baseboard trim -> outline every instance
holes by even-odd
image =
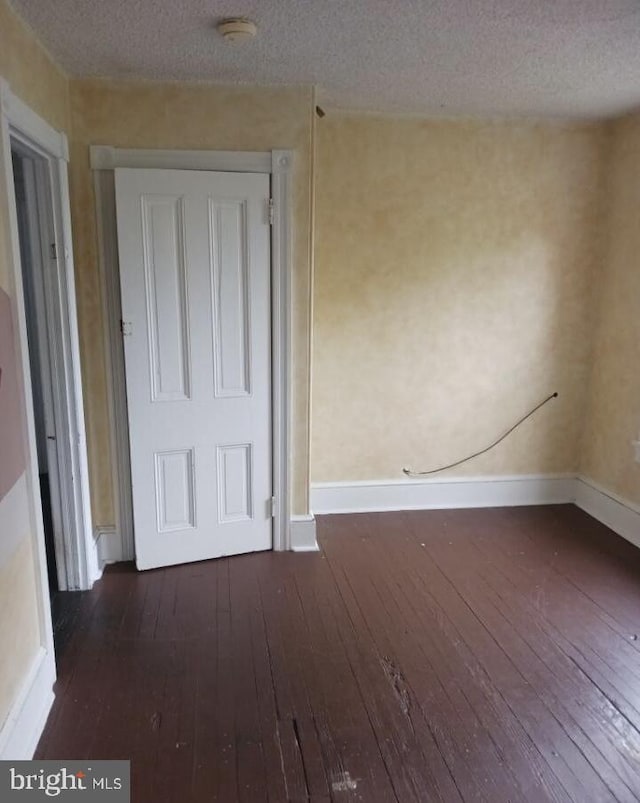
[[[311,508],[315,514],[391,511],[419,509],[441,509],[491,507],[569,503],[575,501],[575,475],[532,475],[471,477],[418,480],[395,480],[362,482],[314,483],[311,489]]]
[[[115,526],[97,526],[94,531],[96,548],[97,564],[93,582],[101,577],[105,566],[110,563],[120,562],[124,559],[121,540]],[[314,515],[291,516],[290,523],[291,550],[299,552],[318,551],[319,549],[316,539],[316,527]]]
[[[575,480],[576,490],[576,505],[590,515],[636,546],[640,547],[640,507],[605,488],[587,477],[581,476]]]
[[[53,686],[56,678],[54,657],[52,653],[40,647],[30,666],[20,691],[15,700],[0,733],[0,760],[27,760],[32,759],[54,700]]]
[[[319,548],[316,537],[316,524],[314,515],[308,515],[304,516],[292,516],[290,523],[291,550],[295,552],[318,552]]]
[[[105,565],[111,563],[123,561],[123,553],[121,540],[115,526],[109,525],[107,526],[96,526],[95,531],[96,547],[101,569],[101,574]]]
[[[99,551],[99,538],[98,531],[94,528],[93,535],[93,543],[87,549],[86,558],[87,556],[87,576],[89,583],[88,589],[91,589],[97,580],[101,578],[103,571],[104,565],[100,558]]]

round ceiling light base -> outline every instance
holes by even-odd
[[[220,21],[217,25],[217,30],[224,39],[229,42],[236,43],[250,40],[256,37],[257,31],[256,25],[248,19],[240,18],[231,18]]]

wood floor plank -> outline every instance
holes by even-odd
[[[131,565],[110,566],[91,592],[56,600],[59,674],[55,703],[38,748],[37,758],[129,758],[132,762],[133,803],[454,803],[472,801],[490,803],[633,803],[640,799],[640,638],[640,552],[570,505],[537,508],[411,512],[332,516],[318,519],[320,555],[264,553],[138,573]]]
[[[510,707],[490,674],[483,669],[450,619],[422,583],[416,583],[415,576],[404,571],[407,561],[407,556],[401,545],[390,557],[398,572],[388,578],[383,575],[376,581],[384,587],[385,597],[393,597],[403,620],[419,624],[421,634],[420,645],[426,656],[436,657],[441,672],[454,678],[461,693],[466,699],[478,721],[494,744],[504,767],[518,784],[517,794],[528,799],[542,795],[553,800],[568,800],[568,795],[552,771],[545,758]],[[441,631],[446,638],[434,639],[431,633]]]
[[[640,727],[640,681],[637,651],[604,619],[599,608],[593,605],[587,597],[566,586],[563,577],[555,578],[551,585],[559,587],[557,592],[548,588],[548,574],[540,574],[536,577],[504,561],[497,541],[490,545],[485,539],[482,550],[491,547],[491,569],[487,568],[479,557],[478,570],[484,579],[504,601],[532,619],[541,630],[560,647],[570,660],[596,684],[636,728]],[[534,561],[527,560],[527,567]]]
[[[328,769],[330,786],[345,784],[347,776],[365,796],[368,785],[379,796],[388,785],[385,795],[409,802],[416,799],[416,792],[408,766],[399,760],[397,744],[398,735],[391,727],[385,731],[384,722],[388,718],[400,721],[395,702],[389,707],[371,684],[379,680],[378,673],[363,678],[361,669],[371,667],[367,663],[369,656],[363,656],[359,638],[343,608],[340,597],[322,592],[326,588],[333,589],[333,578],[327,565],[322,563],[318,572],[320,581],[314,597],[310,596],[305,578],[296,577],[296,584],[305,607],[315,646],[314,657],[318,674],[324,676],[323,693],[324,704],[332,729],[337,733],[361,733],[366,739],[360,737],[351,748],[343,747],[337,764]],[[333,704],[335,693],[326,681],[339,677],[343,691],[338,707]],[[433,794],[437,788],[428,773],[423,773],[423,793]],[[334,667],[339,666],[338,675],[335,671],[327,671],[325,664],[318,655],[333,654]],[[363,765],[361,754],[367,757]],[[344,715],[349,711],[349,719]]]
[[[563,776],[563,784],[569,788],[573,788],[579,799],[589,799],[589,786],[582,786],[581,779],[588,776],[590,767],[587,761],[572,775],[567,776],[553,759],[563,755],[562,746],[568,742],[573,747],[562,729],[558,730],[558,724],[551,710],[539,705],[539,699],[508,656],[499,648],[489,631],[480,625],[473,611],[431,561],[425,548],[425,537],[434,538],[433,531],[428,533],[420,532],[422,543],[414,544],[422,549],[415,549],[406,563],[409,568],[407,582],[413,577],[417,595],[421,586],[428,588],[440,610],[436,617],[436,628],[444,630],[450,642],[461,650],[465,641],[491,678],[497,689],[526,728],[547,759]],[[447,621],[455,622],[457,633],[448,632]],[[595,773],[592,780],[599,781]],[[576,750],[578,759],[583,757]],[[541,734],[544,739],[541,746]]]
[[[256,682],[251,625],[251,611],[256,600],[254,579],[250,567],[250,559],[244,557],[229,563],[230,575],[232,646],[233,690],[235,698],[235,735],[237,755],[238,793],[241,803],[265,803],[268,799]]]
[[[460,680],[457,667],[464,668],[463,660],[458,656],[453,665],[447,665],[438,649],[421,649],[422,645],[430,641],[429,631],[437,624],[428,620],[419,642],[409,635],[416,622],[415,611],[398,611],[394,621],[405,621],[405,630],[398,632],[393,626],[393,615],[398,602],[395,598],[395,588],[398,584],[390,570],[394,558],[390,555],[384,573],[391,583],[386,585],[382,574],[377,571],[374,563],[366,574],[377,597],[387,603],[383,606],[376,603],[375,597],[366,597],[363,591],[354,587],[354,596],[362,601],[368,619],[370,610],[385,610],[389,617],[387,651],[395,655],[390,674],[395,684],[397,676],[408,685],[416,699],[429,714],[429,718],[436,724],[443,704],[447,706],[444,712],[445,720],[451,722],[458,720],[460,732],[467,731],[474,736],[465,742],[459,740],[447,748],[452,768],[461,767],[468,771],[467,794],[476,786],[477,792],[487,799],[493,799],[499,789],[515,797],[522,797],[522,791],[512,777],[509,764],[505,764],[495,743],[496,733],[490,733],[483,725],[481,719],[469,700],[470,676]],[[363,563],[361,552],[368,550],[369,537],[361,539],[360,556],[353,557]],[[441,690],[436,697],[438,706],[432,706],[434,687]],[[463,772],[457,772],[458,782],[463,783]],[[431,674],[426,676],[424,669],[429,666]],[[375,590],[376,585],[383,586],[381,590]],[[341,562],[347,560],[341,555]]]
[[[481,580],[475,576],[471,578],[468,572],[456,562],[447,537],[431,531],[426,549],[459,593],[467,607],[472,610],[504,651],[519,668],[526,681],[531,684],[538,695],[549,707],[581,752],[596,769],[611,793],[621,800],[634,800],[633,790],[639,782],[635,768],[629,765],[624,754],[622,740],[615,749],[616,741],[621,734],[614,721],[607,720],[597,713],[599,705],[608,706],[596,688],[586,686],[577,672],[572,676],[565,663],[565,657],[550,640],[540,639],[529,621],[515,624],[509,619],[510,613],[505,607],[495,607],[486,597]]]

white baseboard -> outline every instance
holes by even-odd
[[[586,477],[578,477],[575,482],[576,486],[576,499],[575,504],[590,515],[636,546],[640,547],[640,507],[608,490]]]
[[[93,548],[89,551],[88,560],[89,575],[91,586],[101,578],[106,564],[109,563],[122,560],[121,553],[119,549],[119,540],[115,528],[108,526],[95,526],[93,533]]]
[[[93,582],[101,577],[106,564],[123,561],[122,544],[118,532],[114,526],[97,526],[95,530],[95,537],[97,561],[97,567]],[[318,551],[315,520],[311,514],[306,516],[292,516],[290,521],[291,545],[292,551]]]
[[[292,516],[290,523],[291,550],[297,552],[315,552],[320,550],[316,539],[316,523],[313,515],[305,516]]]
[[[0,733],[0,760],[27,760],[32,759],[54,700],[53,686],[56,678],[54,655],[40,647],[24,680],[23,685],[14,702]]]
[[[517,476],[495,476],[420,480],[406,479],[379,481],[323,483],[313,483],[311,489],[311,508],[315,514],[345,513],[428,509],[467,508],[570,503],[575,500],[575,475],[521,475]]]
[[[110,525],[108,526],[97,526],[95,529],[95,535],[97,552],[102,572],[106,564],[123,561],[123,557],[121,540],[115,526]]]
[[[87,550],[87,574],[89,582],[89,589],[91,589],[96,581],[100,579],[102,575],[104,565],[100,558],[98,548],[98,535],[97,530],[94,530],[93,537],[93,542],[89,546]]]

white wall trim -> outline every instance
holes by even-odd
[[[314,515],[291,516],[290,527],[291,544],[290,549],[295,552],[318,552],[319,548],[316,537],[316,524]]]
[[[88,465],[81,370],[73,255],[67,161],[61,158],[57,165],[58,172],[55,193],[60,199],[58,214],[56,240],[60,241],[58,265],[64,266],[59,270],[63,304],[61,349],[65,386],[66,441],[61,456],[71,469],[66,479],[70,481],[66,490],[67,510],[72,557],[68,563],[67,590],[86,590],[91,588],[92,584],[90,563],[94,546],[93,539]]]
[[[91,547],[87,552],[87,567],[89,582],[89,588],[93,587],[94,583],[101,578],[104,565],[100,558],[97,539],[96,541],[93,537]]]
[[[33,144],[35,144],[49,155],[65,161],[69,161],[68,145],[66,135],[62,132],[56,130],[37,114],[11,91],[9,84],[6,80],[0,77],[0,96],[3,112],[10,121],[12,126],[28,134]]]
[[[95,530],[96,549],[100,567],[100,575],[102,575],[105,565],[111,563],[122,561],[122,545],[119,533],[115,526],[98,526]]]
[[[314,514],[345,513],[423,509],[468,508],[565,503],[573,502],[575,498],[575,475],[528,475],[439,478],[423,480],[393,480],[326,483],[313,483],[311,487],[311,507]]]
[[[135,557],[128,420],[123,343],[120,324],[121,310],[115,196],[114,171],[94,170],[94,188],[96,207],[99,266],[102,293],[103,313],[103,340],[105,348],[105,369],[108,389],[107,400],[108,404],[112,483],[115,511],[115,528],[120,535],[120,552],[113,560],[130,561]]]
[[[90,165],[93,170],[113,170],[117,168],[139,168],[197,170],[241,172],[270,173],[272,168],[272,152],[191,150],[135,149],[124,149],[101,145],[90,146]]]
[[[123,561],[123,551],[121,538],[115,526],[96,526],[94,532],[94,547],[91,553],[89,564],[91,580],[92,585],[102,577],[105,566],[111,563]]]
[[[290,514],[291,343],[291,290],[293,222],[293,187],[294,153],[291,149],[260,152],[195,151],[180,150],[119,149],[108,146],[91,146],[90,163],[94,173],[104,308],[107,361],[107,383],[111,397],[110,408],[112,460],[112,473],[116,498],[116,529],[121,539],[121,553],[115,560],[128,560],[134,557],[132,506],[124,360],[120,331],[121,309],[118,279],[118,254],[115,221],[115,201],[112,172],[116,168],[186,169],[270,174],[274,214],[271,242],[272,301],[272,394],[273,492],[276,498],[273,532],[273,547],[276,551],[291,549]]]
[[[610,491],[588,478],[581,476],[576,479],[576,505],[593,517],[636,546],[640,547],[640,507]]]
[[[0,760],[23,760],[32,758],[43,730],[54,699],[53,686],[56,677],[53,654],[40,647],[34,658],[0,732]]]
[[[38,488],[33,404],[23,291],[23,282],[11,154],[12,140],[40,157],[46,168],[53,209],[53,236],[58,256],[50,275],[51,302],[58,315],[49,330],[51,354],[57,368],[54,392],[59,481],[64,532],[64,572],[58,576],[61,590],[91,588],[91,553],[93,542],[89,496],[89,486],[77,323],[67,167],[68,151],[66,135],[56,131],[12,93],[7,82],[0,79],[2,143],[10,226],[12,293],[17,316],[18,347],[25,384],[25,403],[29,442],[29,474],[32,515],[32,529],[43,555],[36,553],[43,570],[42,608],[49,609],[40,494]],[[51,615],[44,612],[42,622]]]
[[[273,550],[278,551],[290,550],[292,546],[290,523],[291,493],[290,449],[292,380],[291,365],[291,279],[293,268],[293,186],[294,152],[290,150],[273,150],[270,154],[271,191],[274,214],[271,239],[272,301],[272,442],[273,446],[272,481],[276,503],[273,532]]]

